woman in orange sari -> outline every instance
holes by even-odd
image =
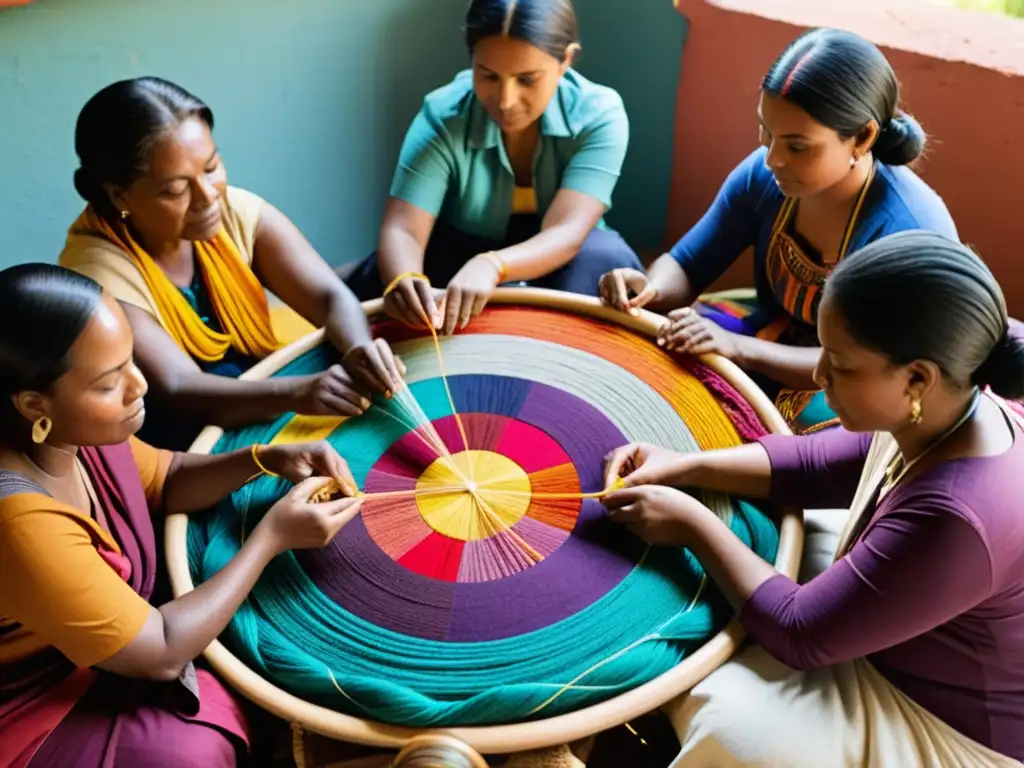
[[[135,333],[137,363],[153,385],[151,419],[141,437],[163,447],[184,449],[203,425],[239,426],[289,413],[356,416],[367,408],[373,393],[390,394],[400,385],[401,369],[384,340],[373,340],[360,303],[285,215],[256,195],[228,184],[224,165],[212,135],[213,113],[207,105],[175,84],[148,77],[114,83],[90,98],[77,120],[75,143],[81,166],[75,174],[75,187],[89,205],[71,227],[60,264],[93,278],[121,304]],[[339,353],[339,363],[319,375],[240,381],[237,376],[289,340],[285,328],[273,327],[265,287],[295,311],[302,333],[321,326]]]
[[[210,674],[192,662],[222,632],[271,559],[289,549],[323,547],[358,512],[359,500],[308,501],[329,477],[351,489],[355,484],[341,457],[326,443],[263,447],[215,456],[176,454],[151,447],[134,436],[144,422],[147,383],[133,363],[133,335],[122,308],[92,280],[56,266],[30,263],[0,273],[0,568],[0,768],[135,768],[223,768],[236,765],[250,738],[241,704]],[[165,514],[205,510],[263,470],[299,483],[250,528],[241,551],[218,574],[190,593],[171,601],[155,543],[154,520]]]

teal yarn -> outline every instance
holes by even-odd
[[[637,687],[674,668],[724,626],[734,615],[692,554],[680,548],[635,545],[638,562],[617,584],[579,611],[538,629],[497,639],[455,642],[421,637],[379,626],[333,601],[303,568],[303,557],[289,552],[273,560],[221,638],[228,649],[264,678],[301,699],[355,716],[412,727],[501,724],[554,716],[593,705]],[[192,518],[188,531],[189,565],[196,585],[210,578],[228,563],[268,509],[289,488],[285,480],[263,476],[248,484],[209,512]],[[361,488],[372,469],[408,428],[386,414],[408,421],[410,417],[393,402],[381,401],[365,416],[344,422],[328,439],[347,461]],[[766,561],[774,562],[779,544],[778,530],[770,518],[754,504],[733,499],[723,517],[736,536]],[[272,422],[226,433],[214,448],[216,454],[268,441],[293,417],[291,413]],[[439,379],[412,381],[409,388],[430,421],[452,413]],[[323,370],[333,357],[321,347],[291,363],[278,375],[297,375]],[[343,539],[336,554],[342,559],[350,557]]]

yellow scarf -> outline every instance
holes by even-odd
[[[83,222],[89,230],[98,233],[129,254],[153,296],[165,328],[179,346],[195,359],[204,362],[213,362],[222,359],[230,346],[245,355],[262,359],[280,347],[272,329],[267,298],[261,285],[223,228],[212,241],[198,241],[194,243],[197,267],[204,282],[212,305],[224,333],[214,331],[205,324],[182,294],[148,253],[136,243],[124,225],[117,231],[90,207],[83,213]]]

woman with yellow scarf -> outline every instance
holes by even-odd
[[[403,368],[382,339],[374,340],[358,300],[283,213],[250,192],[229,185],[221,157],[211,135],[214,122],[211,108],[179,86],[156,77],[117,81],[88,100],[76,123],[75,145],[81,166],[74,176],[76,190],[89,204],[72,226],[59,263],[94,279],[123,306],[134,331],[136,360],[152,387],[145,440],[164,448],[185,449],[204,423],[228,427],[266,420],[291,411],[305,414],[355,416],[365,411],[374,392],[389,394],[399,387]],[[236,378],[256,362],[312,327],[323,327],[340,354],[340,363],[319,375],[251,381]],[[290,330],[273,322],[265,286],[300,316]]]

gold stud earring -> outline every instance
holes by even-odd
[[[922,405],[920,399],[915,397],[911,403],[911,412],[910,419],[911,423],[916,425],[920,423],[923,415],[922,410]]]
[[[52,427],[52,422],[47,416],[41,416],[34,421],[32,428],[32,439],[35,444],[42,444],[47,439]]]
[[[121,220],[125,220],[129,217],[129,213],[127,209],[122,209],[120,212]]]

